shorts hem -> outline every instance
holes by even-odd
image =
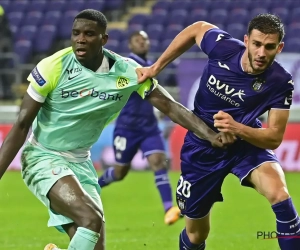
[[[195,218],[196,217],[193,218],[188,216],[184,214],[184,216],[191,220],[199,220],[205,218],[207,216],[208,216],[214,205],[214,203],[213,203],[207,213],[203,216]]]
[[[193,218],[186,215],[183,215],[189,219],[193,220],[197,220],[202,219],[209,215],[212,209],[214,204],[213,203],[209,210],[204,216],[195,218],[196,217]]]
[[[248,171],[246,175],[243,176],[240,180],[240,184],[243,185],[242,183],[247,176],[254,170],[260,167],[262,164],[270,162],[270,163],[273,162],[278,163],[278,161],[274,160],[270,161],[265,161],[254,167]]]
[[[116,161],[116,164],[120,166],[126,166],[131,164],[131,161],[130,161],[126,163]]]
[[[144,157],[146,157],[155,153],[164,153],[165,154],[166,153],[165,150],[161,150],[157,149],[158,150],[153,150],[147,151],[143,153]]]
[[[65,175],[60,175],[58,179],[53,180],[50,184],[47,185],[47,189],[46,187],[45,190],[42,190],[45,192],[41,193],[41,194],[45,196],[49,202],[50,205],[50,202],[47,196],[47,195],[52,187],[54,186],[57,181],[66,176],[77,176],[73,173],[74,174],[70,173],[66,173]]]

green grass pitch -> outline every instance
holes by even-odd
[[[172,226],[164,226],[162,207],[158,193],[154,185],[152,172],[131,172],[123,182],[116,183],[102,190],[102,198],[105,210],[107,234],[107,250],[178,250],[178,236],[184,225],[183,219]],[[270,206],[266,200],[250,188],[240,187],[237,178],[229,175],[223,186],[223,195],[226,202],[214,204],[211,220],[212,226],[210,235],[207,241],[207,250],[278,250],[277,240],[256,240],[256,231],[273,231],[275,227],[275,218]],[[54,229],[46,226],[48,215],[45,208],[29,191],[23,182],[19,172],[7,172],[0,182],[0,250],[42,250],[47,243],[52,242],[62,247],[66,248],[68,244],[67,236],[58,232]],[[290,173],[286,175],[290,193],[299,212],[300,210],[299,182],[300,174]],[[179,173],[170,173],[174,194]]]

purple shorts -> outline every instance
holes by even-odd
[[[140,148],[143,153],[144,157],[146,157],[154,153],[165,153],[164,141],[163,140],[162,133],[158,130],[152,131],[154,132],[149,132],[145,133],[141,131],[137,131],[121,129],[115,129],[114,134],[114,139],[113,143],[116,162],[121,165],[126,165],[130,163],[135,155]]]
[[[242,140],[236,142],[225,150],[217,148],[213,148],[209,142],[204,140],[200,139],[190,132],[188,132],[185,138],[184,144],[181,151],[181,175],[177,185],[176,196],[177,203],[183,214],[190,218],[194,219],[201,218],[207,215],[215,202],[223,201],[221,190],[222,185],[225,178],[230,172],[239,178],[242,185],[252,187],[245,179],[249,174],[253,170],[266,162],[279,162],[273,151],[259,148],[252,145]]]

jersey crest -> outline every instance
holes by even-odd
[[[265,82],[265,80],[258,78],[257,78],[253,81],[252,86],[253,90],[257,92],[260,92],[262,89],[262,87]]]
[[[116,86],[118,89],[125,88],[127,85],[128,87],[129,81],[129,79],[125,77],[119,76],[121,77],[118,77],[116,84]]]

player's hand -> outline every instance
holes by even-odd
[[[229,133],[219,132],[221,133],[216,134],[210,141],[213,147],[216,147],[226,149],[227,147],[228,146],[234,143],[237,139],[235,136]]]
[[[146,81],[146,80],[150,78],[154,78],[156,75],[156,74],[153,68],[151,67],[145,67],[141,68],[136,68],[136,71],[138,79],[138,83],[142,83]]]
[[[221,132],[217,134],[218,138],[222,143],[223,144],[223,148],[225,148],[226,150],[227,146],[228,146],[234,143],[237,139],[238,138],[234,135],[230,133],[225,132]]]
[[[222,142],[221,138],[219,134],[217,134],[211,138],[208,139],[213,147],[222,148],[224,148],[225,150],[226,147]]]
[[[239,131],[239,127],[240,123],[236,122],[232,117],[232,116],[225,112],[221,111],[218,112],[218,113],[213,116],[214,120],[214,127],[215,127],[221,132],[229,133],[230,134],[234,135]]]

